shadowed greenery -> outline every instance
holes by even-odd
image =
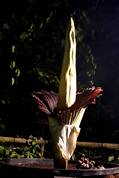
[[[0,93],[0,134],[9,135],[29,135],[33,133],[35,135],[43,133],[36,130],[39,116],[39,114],[32,101],[31,96],[31,92],[34,90],[46,89],[49,90],[57,91],[59,83],[59,77],[63,55],[64,47],[64,40],[67,20],[69,19],[70,15],[74,16],[76,22],[77,34],[76,34],[78,49],[77,57],[82,64],[80,69],[79,84],[82,88],[84,84],[89,86],[92,85],[94,78],[96,66],[94,59],[89,46],[86,43],[86,39],[89,34],[91,34],[92,24],[88,11],[84,7],[82,2],[79,2],[80,7],[77,11],[77,9],[73,2],[63,1],[53,1],[49,3],[46,1],[42,4],[35,0],[31,1],[27,1],[22,2],[14,3],[14,7],[12,2],[8,3],[9,9],[7,14],[2,10],[1,10],[0,33],[0,60],[0,78],[1,82]],[[0,9],[6,9],[4,2]],[[41,124],[40,122],[38,130],[40,130]],[[47,8],[45,4],[45,3],[47,3]],[[45,121],[42,122],[45,124]]]

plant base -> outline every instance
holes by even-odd
[[[31,178],[38,176],[40,178],[52,178],[56,176],[63,177],[84,177],[91,178],[93,175],[93,178],[97,177],[104,178],[104,177],[109,178],[119,178],[119,165],[117,164],[112,164],[106,163],[108,164],[103,164],[105,167],[105,169],[76,169],[76,163],[75,161],[69,162],[68,169],[58,169],[54,168],[54,160],[50,159],[46,159],[32,158],[34,159],[26,158],[18,158],[14,159],[9,159],[2,161],[0,161],[0,173],[1,177],[3,177],[7,178],[11,176],[13,177],[15,176],[18,178],[24,177],[25,176]]]

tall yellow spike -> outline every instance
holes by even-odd
[[[60,80],[59,92],[58,109],[62,109],[66,107],[70,107],[75,102],[76,98],[76,64],[76,45],[75,28],[73,18],[71,17],[67,27],[66,35],[65,40],[65,47],[64,56],[61,73]]]

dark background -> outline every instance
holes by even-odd
[[[76,0],[72,1],[64,0],[48,0],[40,1],[36,0],[14,1],[9,1],[3,0],[0,6],[0,83],[0,134],[10,136],[24,136],[33,135],[45,138],[49,138],[47,120],[46,116],[39,112],[32,99],[31,94],[33,90],[37,91],[41,89],[52,90],[57,92],[60,72],[63,57],[64,47],[64,40],[67,22],[71,14],[74,18],[76,27],[77,49],[77,62],[78,84],[78,88],[92,85],[101,86],[104,90],[103,96],[97,100],[97,104],[89,106],[84,116],[81,126],[82,129],[79,138],[81,140],[118,142],[119,132],[118,126],[119,124],[119,115],[118,102],[119,98],[118,94],[119,82],[119,70],[118,66],[119,62],[119,52],[118,48],[119,44],[119,0]]]

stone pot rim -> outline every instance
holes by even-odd
[[[61,176],[72,177],[83,176],[100,175],[110,175],[119,174],[119,164],[111,163],[105,163],[100,162],[105,166],[105,169],[93,169],[95,168],[87,169],[66,169],[68,170],[62,169],[55,169],[54,166],[53,159],[41,158],[7,158],[9,159],[2,160],[0,161],[0,165],[9,167],[13,168],[28,169],[26,170],[30,169],[35,171],[36,170],[40,172],[46,173],[50,173],[54,175],[55,176]],[[71,163],[72,164],[77,162],[75,161],[70,161],[69,164]],[[50,166],[50,168],[46,169],[45,165],[46,163],[46,166]],[[41,167],[37,166],[40,165],[39,164],[43,166]],[[34,165],[35,165],[35,167],[31,167]]]

